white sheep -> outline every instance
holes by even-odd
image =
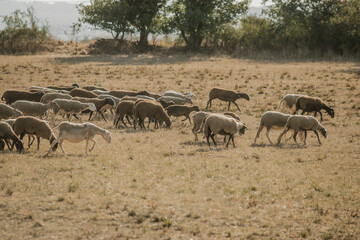
[[[172,96],[181,98],[186,99],[190,98],[191,99],[197,99],[196,95],[191,92],[182,93],[171,90],[167,90],[169,91],[164,92],[163,96]]]
[[[205,118],[204,121],[205,121],[204,126],[203,134],[204,136],[207,140],[209,147],[210,145],[209,138],[210,136],[215,146],[216,144],[214,137],[214,136],[218,134],[223,135],[229,135],[229,139],[226,145],[227,148],[231,139],[232,139],[233,145],[235,148],[234,139],[234,134],[238,132],[241,135],[245,133],[246,127],[244,123],[236,121],[234,118],[228,117],[222,114],[211,114]]]
[[[321,144],[321,142],[317,131],[318,129],[325,138],[326,138],[327,132],[326,130],[315,117],[311,116],[293,115],[288,118],[288,119],[283,131],[278,138],[277,143],[278,144],[280,144],[282,136],[288,131],[293,128],[294,132],[293,138],[296,144],[299,145],[296,140],[296,136],[297,134],[300,130],[305,132],[304,143],[305,146],[306,144],[307,131],[314,131],[317,137],[319,144]]]
[[[209,112],[199,111],[192,115],[193,123],[194,124],[192,130],[192,131],[195,136],[195,142],[199,140],[198,139],[197,134],[200,128],[201,124],[205,118],[207,116],[212,113]]]
[[[139,99],[145,99],[149,100],[156,101],[156,99],[152,97],[144,95],[136,95],[135,97]]]
[[[110,91],[107,91],[95,89],[96,90],[93,90],[91,91],[98,95],[109,94]]]
[[[96,143],[97,142],[93,139],[95,135],[100,135],[109,143],[111,143],[111,133],[107,130],[101,128],[93,124],[88,122],[81,124],[72,123],[67,121],[62,122],[56,127],[53,129],[59,129],[59,133],[58,136],[49,149],[46,155],[48,155],[55,144],[58,143],[63,153],[66,154],[62,146],[63,141],[66,140],[70,142],[75,143],[80,142],[84,140],[86,141],[86,145],[85,154],[88,155],[88,149],[88,145],[89,141],[93,142],[93,146],[89,150],[91,152],[94,148]]]
[[[68,99],[68,100],[72,99],[72,96],[68,95],[70,94],[58,93],[45,93],[40,100],[41,103],[48,103],[54,100],[55,99]]]
[[[191,99],[189,98],[182,98],[171,96],[162,96],[156,100],[160,101],[163,100],[163,101],[168,102],[172,101],[176,104],[181,105],[183,105],[187,103],[191,104],[193,103]]]
[[[0,103],[0,120],[3,119],[16,118],[20,116],[23,116],[23,114],[22,112],[7,105],[2,103]]]
[[[296,105],[295,104],[297,100],[298,97],[302,96],[306,96],[307,95],[291,94],[286,94],[280,102],[280,103],[277,109],[279,109],[282,103],[283,103],[282,107],[280,111],[282,111],[285,109],[283,108],[288,108],[291,112],[292,107]]]
[[[37,102],[33,102],[25,100],[19,100],[17,101],[10,106],[20,111],[25,115],[28,116],[32,116],[42,118],[45,116],[45,120],[46,119],[48,115],[48,111],[51,109],[54,113],[55,112],[59,111],[60,108],[58,104],[54,102],[50,102],[46,104],[41,103]]]
[[[258,139],[259,137],[261,132],[264,128],[265,127],[267,131],[266,136],[272,146],[273,143],[270,138],[269,135],[270,130],[282,130],[286,124],[288,118],[292,115],[288,114],[284,114],[279,112],[273,111],[267,111],[261,116],[260,125],[258,129],[258,131],[254,140],[254,144],[256,144],[257,137]],[[302,132],[300,132],[300,136],[302,139]]]

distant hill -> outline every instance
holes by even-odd
[[[47,21],[50,26],[50,31],[55,38],[67,41],[67,40],[71,40],[71,30],[70,25],[78,20],[79,16],[75,3],[55,2],[51,3],[39,2],[13,1],[15,0],[0,0],[0,16],[8,15],[12,12],[18,9],[24,11],[29,7],[33,5],[35,12],[36,16],[43,22]],[[79,39],[83,39],[106,38],[112,38],[111,34],[103,31],[95,30],[91,30],[91,26],[86,26],[83,31],[79,35]],[[261,15],[262,7],[250,7],[248,15]],[[4,27],[4,25],[1,20],[0,25],[0,29]]]

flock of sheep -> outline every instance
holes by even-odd
[[[215,136],[224,134],[227,148],[231,140],[235,148],[234,136],[237,132],[241,135],[245,133],[246,127],[240,120],[239,116],[231,112],[219,113],[200,111],[199,107],[192,105],[196,97],[192,92],[183,93],[168,91],[161,95],[145,91],[136,92],[132,91],[108,90],[100,87],[92,86],[81,87],[76,83],[71,86],[54,86],[42,87],[32,86],[28,91],[6,90],[0,99],[6,103],[0,103],[0,120],[5,119],[5,121],[0,123],[0,150],[4,151],[5,143],[11,152],[15,146],[18,152],[22,152],[24,148],[22,138],[28,134],[28,147],[30,147],[37,137],[37,149],[39,149],[40,137],[50,141],[50,147],[47,154],[59,146],[64,154],[66,154],[62,146],[64,140],[75,142],[86,141],[86,154],[93,149],[96,143],[93,136],[101,135],[107,142],[111,143],[111,133],[107,130],[99,127],[89,122],[83,123],[70,123],[72,116],[82,121],[82,114],[89,113],[88,122],[92,119],[93,115],[99,115],[105,121],[104,111],[109,111],[114,115],[113,124],[116,128],[120,127],[120,122],[127,128],[127,124],[146,129],[145,119],[148,118],[148,127],[154,122],[154,128],[158,128],[164,125],[169,128],[172,122],[170,117],[186,117],[181,121],[193,120],[193,126],[192,131],[195,136],[195,141],[198,141],[197,133],[202,132],[210,147],[210,137],[216,146]],[[317,130],[326,138],[326,130],[315,117],[319,112],[322,122],[323,118],[321,111],[324,109],[333,119],[335,111],[325,104],[321,99],[298,94],[287,94],[281,101],[279,106],[283,105],[282,109],[296,107],[292,115],[274,111],[268,111],[261,116],[259,128],[254,141],[254,145],[262,130],[266,128],[266,135],[270,143],[273,144],[269,136],[269,130],[274,129],[283,129],[277,141],[278,145],[283,135],[290,130],[294,131],[293,138],[297,145],[296,137],[299,132],[304,134],[304,144],[306,144],[307,131],[314,131],[320,144],[321,143]],[[241,111],[236,102],[237,99],[243,98],[249,101],[249,96],[245,93],[239,93],[229,90],[214,88],[209,93],[209,98],[206,109],[211,108],[214,98],[228,103],[228,111],[232,102]],[[59,115],[68,119],[56,125],[56,117]],[[307,112],[315,112],[314,117],[302,115]],[[53,129],[58,129],[59,133],[56,138]],[[54,128],[50,127],[49,121],[52,121]],[[294,115],[301,109],[301,115]],[[89,149],[89,141],[94,144]],[[190,119],[190,113],[195,112]]]

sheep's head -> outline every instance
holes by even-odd
[[[165,120],[166,126],[168,128],[170,128],[171,124],[171,122],[170,118],[169,118]]]
[[[136,94],[137,95],[142,95],[149,96],[150,94],[148,91],[144,90],[145,91],[141,91]]]
[[[73,85],[72,83],[72,87],[77,88],[79,88],[80,87],[78,83],[74,83]]]
[[[19,141],[15,142],[15,146],[17,150],[18,153],[20,153],[24,152],[24,148],[23,143],[20,139]]]
[[[111,138],[111,134],[108,130],[104,130],[103,134],[102,135],[103,139],[109,143],[111,143],[112,137]]]
[[[247,129],[244,123],[238,123],[240,126],[239,133],[240,135],[244,135],[245,134],[245,130]]]
[[[249,94],[243,93],[237,93],[238,97],[239,98],[243,98],[247,100],[248,102],[250,99],[248,95]]]
[[[60,106],[55,102],[50,102],[50,108],[54,111],[52,112],[56,113],[60,110]]]
[[[88,108],[89,110],[94,112],[95,111],[97,110],[95,105],[92,103],[86,103],[88,104]]]
[[[321,134],[324,136],[325,139],[327,136],[327,132],[325,128],[321,128],[323,129],[320,129]]]
[[[331,117],[332,118],[334,118],[334,109],[333,108],[329,108],[328,107],[327,112]]]
[[[56,139],[55,136],[52,135],[50,138],[50,146],[55,139]],[[57,143],[53,146],[52,151],[55,152],[58,146],[58,143]]]
[[[199,112],[197,111],[201,111],[200,110],[198,106],[194,106],[194,111]]]

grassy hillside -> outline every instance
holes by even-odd
[[[288,239],[292,238],[329,239],[357,239],[360,234],[360,162],[360,118],[359,114],[360,98],[360,70],[358,62],[285,62],[279,61],[265,62],[199,55],[135,55],[97,56],[39,55],[22,57],[6,56],[0,57],[0,93],[7,89],[24,89],[34,85],[43,86],[56,84],[67,85],[77,82],[81,85],[96,85],[111,89],[147,90],[160,93],[170,89],[178,91],[193,91],[198,97],[196,103],[202,110],[206,105],[209,90],[213,87],[220,87],[248,93],[251,101],[239,100],[240,114],[233,104],[231,110],[239,114],[249,129],[243,136],[235,136],[236,149],[230,145],[227,150],[219,139],[219,146],[209,148],[205,142],[195,143],[190,123],[174,119],[171,129],[147,130],[113,129],[111,114],[106,115],[108,122],[96,120],[96,124],[111,131],[113,139],[110,145],[100,137],[96,138],[97,144],[89,156],[85,156],[85,142],[74,144],[65,142],[64,147],[69,156],[64,156],[59,149],[48,158],[42,157],[49,147],[49,142],[42,138],[39,152],[34,146],[21,155],[6,151],[0,154],[0,235],[2,239],[22,239],[26,238],[55,239],[191,239]],[[319,97],[335,108],[335,119],[324,113],[324,123],[328,131],[328,139],[322,139],[323,145],[319,145],[314,134],[309,133],[306,147],[297,147],[292,140],[280,147],[270,146],[263,132],[256,146],[252,145],[262,112],[277,109],[280,100],[286,93],[301,93]],[[227,109],[226,103],[215,100],[212,111],[221,112]],[[281,131],[272,131],[269,136],[275,141]]]

